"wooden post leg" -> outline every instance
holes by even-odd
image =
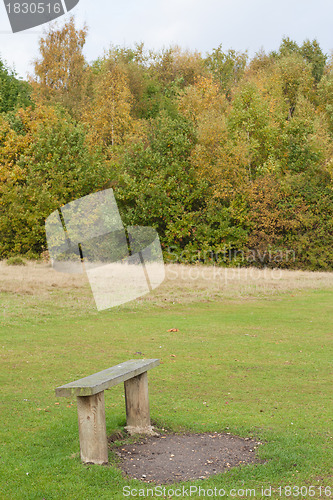
[[[126,407],[127,425],[125,428],[130,434],[147,434],[154,435],[153,429],[150,423],[149,401],[148,394],[148,379],[147,372],[145,372],[124,382]]]
[[[79,432],[81,459],[84,463],[105,464],[108,462],[108,454],[106,430],[104,391],[91,396],[77,396],[78,419],[79,425]]]

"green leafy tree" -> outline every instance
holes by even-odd
[[[264,101],[255,85],[247,81],[240,89],[234,98],[232,108],[228,117],[228,127],[235,143],[245,142],[247,149],[247,156],[246,165],[249,180],[252,180],[257,174],[259,168],[267,161],[269,154],[271,139],[271,130],[269,126],[269,112],[267,103]]]
[[[287,124],[279,138],[281,147],[280,156],[280,164],[283,172],[290,171],[297,173],[319,166],[324,161],[324,154],[323,147],[325,143],[321,144],[316,143],[315,131],[312,123],[296,116],[292,121]]]
[[[292,40],[288,37],[284,37],[280,45],[278,53],[273,52],[271,55],[279,58],[292,55],[300,55],[306,62],[310,64],[312,71],[312,75],[316,84],[321,80],[324,73],[325,66],[327,61],[327,55],[323,53],[323,52],[317,40],[315,39],[311,41],[309,39],[305,40],[300,47],[296,42]]]
[[[311,40],[306,40],[302,45],[300,49],[301,54],[307,62],[311,65],[312,69],[312,74],[314,79],[316,83],[319,83],[324,73],[325,66],[327,61],[327,55],[323,53],[317,40],[309,41]]]
[[[231,48],[227,52],[223,52],[222,45],[220,45],[205,57],[205,65],[214,76],[219,83],[220,87],[225,93],[227,97],[230,97],[231,90],[240,80],[244,73],[248,57],[246,51],[245,53],[237,52]]]
[[[282,40],[280,45],[278,54],[274,53],[272,54],[284,57],[293,54],[298,54],[300,53],[300,49],[299,45],[288,37],[284,37]]]
[[[196,143],[193,127],[190,122],[179,116],[175,119],[163,114],[152,122],[148,139],[148,143],[135,145],[128,149],[124,157],[119,180],[114,190],[126,225],[148,225],[154,227],[159,233],[166,258],[186,262],[192,262],[213,251],[221,251],[227,245],[231,247],[244,237],[244,230],[232,226],[232,218],[227,207],[218,199],[212,197],[208,181],[198,176],[191,160],[191,155]],[[172,257],[168,253],[168,248],[172,248]]]
[[[0,113],[7,113],[14,110],[19,107],[26,107],[32,104],[30,97],[31,90],[29,84],[22,80],[18,79],[16,73],[8,69],[4,62],[0,61]]]

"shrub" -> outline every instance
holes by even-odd
[[[17,256],[13,256],[15,257],[10,257],[6,262],[7,265],[10,266],[26,266],[26,263],[21,257]]]

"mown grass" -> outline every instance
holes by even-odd
[[[152,295],[121,307],[98,313],[94,308],[86,281],[72,282],[62,288],[48,267],[37,268],[40,278],[26,265],[20,272],[31,272],[35,285],[27,289],[24,277],[20,285],[17,270],[12,270],[17,283],[11,284],[8,273],[2,275],[1,312],[1,399],[0,460],[1,464],[0,499],[104,499],[123,498],[122,487],[143,488],[142,483],[124,478],[116,465],[116,458],[110,452],[110,465],[106,467],[81,465],[79,457],[76,402],[54,397],[54,387],[96,372],[125,360],[142,357],[161,359],[161,365],[149,373],[151,415],[156,425],[178,431],[206,432],[223,431],[245,437],[254,437],[265,444],[257,451],[263,463],[233,469],[224,474],[196,483],[205,488],[232,489],[255,488],[259,499],[262,487],[289,485],[316,485],[315,498],[330,498],[319,494],[319,487],[333,486],[332,326],[333,290],[330,286],[331,275],[293,274],[294,286],[272,283],[255,287],[244,279],[230,289],[218,287],[210,280],[170,280]],[[106,392],[107,429],[110,434],[124,427],[125,417],[123,387],[118,386]],[[277,491],[270,498],[282,498]],[[180,332],[167,332],[176,327]]]

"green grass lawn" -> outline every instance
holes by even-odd
[[[168,303],[164,306],[144,303],[139,306],[135,303],[99,313],[91,307],[74,307],[68,291],[55,290],[51,299],[40,296],[9,293],[0,294],[2,304],[0,353],[1,359],[0,498],[5,500],[28,499],[121,499],[123,487],[144,488],[141,482],[124,478],[116,465],[116,457],[110,452],[110,466],[88,466],[80,464],[76,406],[75,400],[57,399],[54,394],[55,387],[133,358],[159,358],[162,364],[149,372],[149,385],[151,416],[156,425],[176,431],[210,432],[217,431],[255,438],[265,444],[257,450],[262,463],[235,468],[221,475],[191,484],[226,490],[256,488],[256,498],[261,498],[261,488],[285,486],[315,486],[314,495],[299,495],[298,498],[332,498],[333,494],[333,344],[333,291],[316,289],[278,293],[273,296],[215,300],[211,302]],[[123,387],[118,386],[106,392],[107,430],[110,434],[126,425]],[[273,491],[271,498],[287,498],[289,490]],[[248,498],[241,492],[232,498]],[[180,329],[175,333],[167,332],[172,328]]]

